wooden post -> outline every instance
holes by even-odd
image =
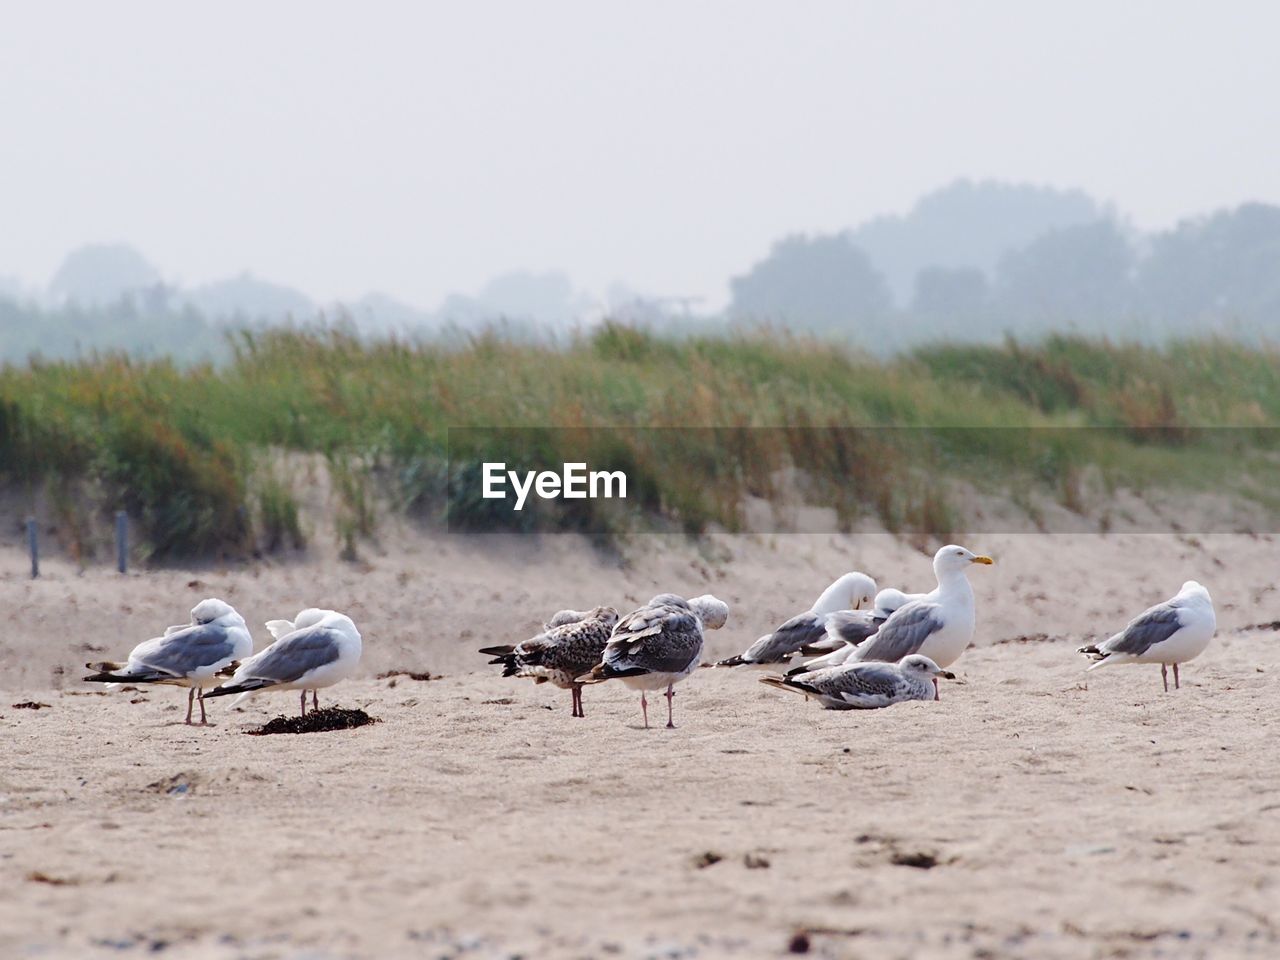
[[[26,522],[26,526],[31,565],[31,579],[39,578],[38,530],[36,518],[28,518]]]
[[[115,516],[116,523],[115,527],[117,562],[118,571],[122,574],[127,573],[128,549],[128,519],[125,511],[119,509]]]

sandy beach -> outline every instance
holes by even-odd
[[[880,711],[838,714],[766,689],[752,672],[701,669],[677,689],[675,730],[641,730],[638,695],[612,683],[585,691],[586,719],[571,719],[569,693],[496,675],[474,648],[528,637],[554,609],[608,603],[628,609],[660,591],[717,594],[732,606],[727,628],[710,635],[706,660],[729,655],[810,602],[834,576],[853,568],[909,590],[931,587],[928,556],[889,535],[713,537],[700,546],[658,537],[638,537],[620,559],[572,537],[466,539],[401,530],[355,565],[314,550],[307,559],[242,567],[152,570],[122,577],[97,566],[81,572],[54,556],[33,583],[18,548],[0,550],[0,589],[8,627],[0,637],[0,954],[11,957],[172,955],[198,957],[768,957],[803,951],[829,957],[1273,957],[1280,953],[1280,768],[1274,732],[1280,719],[1278,544],[1268,536],[1043,535],[955,538],[998,562],[971,574],[979,609],[978,638],[938,703],[911,703]],[[121,656],[209,595],[235,604],[265,646],[264,621],[316,603],[349,612],[366,637],[360,678],[321,693],[321,702],[363,708],[382,722],[353,731],[255,738],[244,732],[297,705],[293,695],[262,696],[237,712],[210,701],[211,728],[184,726],[185,690],[106,691],[79,682],[83,661]],[[1192,576],[1207,584],[1217,604],[1219,636],[1167,695],[1154,665],[1085,672],[1074,646],[1108,634]],[[380,673],[430,672],[429,682]]]

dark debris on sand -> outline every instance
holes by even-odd
[[[415,671],[400,669],[390,670],[377,674],[376,679],[392,679],[400,677],[406,677],[411,680],[423,682],[440,679],[440,675],[424,671],[419,672]]]
[[[295,716],[291,717],[279,716],[257,729],[246,731],[249,735],[295,734],[351,729],[380,721],[376,718],[370,717],[364,710],[335,707],[326,707],[309,713],[305,716]]]

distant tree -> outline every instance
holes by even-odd
[[[1051,230],[1018,251],[1006,255],[997,268],[994,296],[996,309],[1010,332],[1021,335],[1066,329],[1089,333],[1114,332],[1132,308],[1135,253],[1117,222],[1105,218],[1091,223]]]
[[[921,197],[907,214],[882,216],[866,222],[850,233],[850,239],[868,254],[876,268],[884,273],[899,304],[907,305],[918,273],[927,267],[975,267],[990,275],[1005,253],[1023,247],[1050,230],[1096,221],[1105,214],[1099,204],[1082,191],[1004,182],[961,180]]]
[[[133,247],[123,244],[91,244],[79,248],[68,254],[50,283],[50,290],[56,296],[67,301],[90,305],[114,302],[124,295],[139,290],[155,287],[161,283],[160,273]]]
[[[101,352],[123,352],[138,356],[169,356],[180,362],[223,359],[228,353],[223,330],[189,307],[175,308],[163,294],[163,288],[154,287],[147,291],[123,295],[113,302],[87,306],[75,301],[52,308],[0,298],[0,363],[21,363],[31,356],[68,360]]]
[[[411,335],[421,335],[436,331],[438,324],[436,319],[428,312],[381,293],[368,293],[360,299],[338,305],[339,309],[347,312],[358,330],[363,334],[377,336],[390,334]]]
[[[851,335],[878,327],[892,310],[892,299],[882,274],[875,270],[867,256],[843,235],[796,236],[775,243],[768,257],[756,264],[747,274],[731,280],[732,300],[729,313],[734,320],[772,321],[817,333]]]
[[[1251,202],[1239,208],[1180,223],[1176,228],[1153,237],[1150,254],[1138,272],[1138,288],[1143,312],[1172,335],[1207,331],[1242,332],[1273,337],[1280,335],[1280,207]]]
[[[293,288],[258,278],[246,271],[235,277],[209,283],[185,293],[181,298],[206,316],[218,319],[234,319],[242,321],[277,321],[286,319],[309,321],[318,313],[317,308],[306,295]]]
[[[928,267],[917,273],[914,295],[908,311],[918,336],[944,336],[954,339],[970,339],[975,332],[975,324],[982,325],[989,313],[990,309],[988,280],[982,270],[970,267],[953,268],[939,267]]]
[[[493,277],[477,295],[450,294],[435,313],[440,321],[464,328],[488,325],[502,320],[508,329],[532,331],[566,326],[584,317],[593,308],[591,301],[575,289],[567,275],[557,271],[539,273],[512,271]]]

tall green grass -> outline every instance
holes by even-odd
[[[634,471],[629,510],[604,502],[588,507],[597,514],[545,513],[533,526],[603,525],[620,531],[643,523],[698,533],[713,525],[740,530],[749,497],[776,502],[796,494],[780,477],[798,463],[805,497],[832,507],[845,526],[869,514],[891,528],[945,531],[965,520],[934,466],[953,463],[964,476],[996,475],[1033,485],[1071,509],[1083,509],[1085,467],[1100,466],[1109,485],[1209,484],[1226,470],[1217,445],[1247,443],[1195,430],[1203,426],[1264,427],[1280,423],[1280,354],[1213,340],[1180,342],[1158,349],[1059,336],[1035,345],[935,346],[884,362],[783,333],[668,340],[628,327],[609,324],[557,346],[513,342],[482,334],[459,346],[360,340],[337,329],[279,330],[235,335],[229,364],[180,368],[166,361],[108,357],[0,368],[0,483],[48,504],[73,528],[74,510],[130,510],[157,561],[192,556],[238,556],[304,545],[296,483],[273,462],[283,454],[308,454],[328,465],[337,535],[349,556],[377,529],[379,504],[436,518],[449,506],[458,525],[483,524],[493,504],[455,491],[476,486],[449,482],[448,430],[463,427],[556,427],[530,459],[542,466],[581,456],[580,427],[647,428],[594,435],[587,448]],[[474,434],[466,455],[453,458],[454,481],[485,459],[512,460],[511,434]],[[930,431],[847,432],[847,426],[938,428]],[[810,429],[663,432],[670,427]],[[1119,430],[1002,430],[1002,428],[1105,427]]]

